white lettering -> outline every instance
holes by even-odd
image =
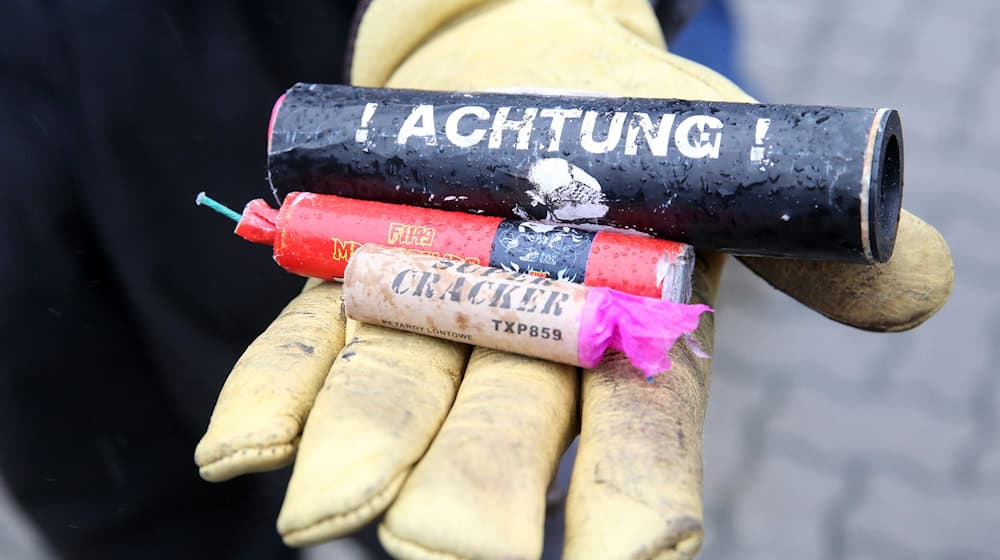
[[[363,143],[368,140],[368,130],[367,128],[370,121],[374,114],[378,104],[373,102],[371,102],[366,104],[365,108],[363,111],[360,127],[356,130],[355,135],[356,142]]]
[[[560,145],[563,128],[567,119],[572,119],[579,118],[582,114],[581,109],[564,109],[559,108],[555,109],[543,109],[540,113],[541,118],[551,118],[551,131],[550,142],[547,149],[549,151],[558,151]]]
[[[721,139],[722,121],[714,117],[703,115],[696,115],[687,118],[678,125],[675,134],[675,142],[682,155],[694,159],[708,157],[714,159],[719,158]],[[697,128],[697,139],[692,143],[691,131]]]
[[[538,108],[528,108],[524,109],[522,120],[517,121],[511,120],[507,120],[511,107],[499,107],[496,112],[492,126],[488,146],[492,149],[500,148],[502,141],[502,133],[506,130],[510,130],[518,132],[515,148],[521,150],[527,149],[531,133],[533,129],[533,122],[538,112]]]
[[[531,107],[524,108],[519,119],[510,119],[511,106],[498,107],[489,126],[490,111],[481,105],[460,106],[449,114],[445,122],[444,133],[449,143],[460,148],[469,148],[481,143],[488,136],[488,148],[495,149],[502,147],[504,132],[517,132],[514,148],[518,150],[528,149],[536,117],[541,116],[550,120],[546,150],[550,152],[561,150],[563,132],[568,120],[581,118],[579,145],[585,151],[594,154],[614,152],[625,135],[624,155],[638,155],[640,144],[645,144],[653,156],[662,157],[668,155],[671,139],[684,157],[695,159],[708,158],[717,159],[720,155],[724,123],[716,117],[705,115],[692,115],[678,122],[676,114],[661,114],[655,123],[649,113],[614,112],[607,118],[608,113],[575,109],[550,108],[542,109]],[[415,106],[401,126],[397,139],[397,144],[404,145],[414,137],[422,139],[426,145],[436,146],[438,142],[434,106],[423,104]],[[356,140],[360,142],[367,140],[368,132],[366,127],[375,109],[375,104],[369,104],[362,119],[362,125],[356,132]],[[601,140],[594,137],[600,116],[607,122],[606,134]],[[762,119],[756,131],[758,148],[769,124]],[[460,132],[460,126],[465,118],[475,119],[476,123]],[[751,158],[759,155],[753,150]],[[629,118],[627,130],[624,125]]]
[[[588,152],[597,154],[610,152],[615,148],[620,140],[627,113],[623,112],[615,112],[609,124],[606,138],[602,141],[596,141],[594,138],[594,130],[598,113],[595,111],[587,111],[583,118],[583,122],[581,126],[580,141],[582,147]]]
[[[757,121],[755,128],[755,146],[751,147],[750,161],[755,162],[759,162],[763,160],[765,151],[765,147],[763,146],[763,142],[771,123],[771,119],[759,118]]]
[[[638,136],[642,131],[647,145],[654,156],[667,156],[670,139],[670,130],[673,125],[676,115],[672,114],[665,114],[661,116],[659,122],[655,128],[649,115],[645,113],[638,112],[633,114],[626,136],[626,142],[624,150],[626,155],[636,155],[638,151]]]
[[[426,144],[432,146],[436,145],[437,141],[434,120],[434,106],[422,104],[415,107],[411,113],[406,119],[401,127],[398,137],[397,143],[404,146],[411,137],[418,137],[423,138]]]
[[[446,122],[445,130],[446,136],[449,142],[458,147],[466,148],[471,147],[479,143],[485,136],[486,132],[486,128],[476,128],[468,134],[461,134],[458,129],[459,123],[462,118],[466,116],[471,116],[483,121],[488,120],[490,116],[489,111],[483,107],[479,106],[465,106],[457,109],[450,114]]]

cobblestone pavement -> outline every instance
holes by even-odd
[[[760,98],[773,102],[895,107],[901,110],[905,133],[905,207],[936,225],[948,240],[957,264],[953,299],[937,316],[913,332],[890,335],[866,334],[828,321],[766,286],[734,261],[728,269],[719,304],[716,355],[705,447],[706,559],[808,558],[827,559],[1000,559],[1000,348],[1000,253],[997,220],[1000,205],[1000,3],[995,0],[734,0],[735,17],[742,34],[742,65],[747,81]]]
[[[733,0],[737,24],[742,29],[743,67],[753,90],[765,101],[896,107],[903,112],[906,148],[906,207],[935,224],[946,235],[956,260],[956,285],[952,300],[936,317],[913,333],[877,336],[834,324],[767,287],[734,261],[728,269],[720,302],[715,367],[705,446],[707,538],[703,559],[916,559],[969,560],[1000,558],[1000,374],[1000,295],[994,283],[1000,276],[1000,238],[994,226],[1000,215],[1000,36],[1000,2],[990,0]],[[7,558],[41,558],[35,541],[10,508],[0,508],[0,549]],[[354,554],[330,548],[331,558]]]

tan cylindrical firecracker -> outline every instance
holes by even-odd
[[[580,366],[578,342],[584,305],[589,287],[526,274],[443,259],[433,259],[403,250],[386,248],[368,244],[355,251],[345,271],[344,284],[345,311],[351,318],[384,326]]]

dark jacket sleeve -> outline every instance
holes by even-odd
[[[210,557],[277,558],[294,556],[273,530],[286,472],[211,485],[200,479],[191,456],[221,384],[240,351],[261,330],[302,283],[274,266],[267,251],[231,237],[231,226],[193,206],[193,193],[206,188],[233,204],[264,195],[265,124],[274,99],[297,79],[329,80],[339,69],[347,21],[325,1],[286,9],[233,2],[42,2],[19,0],[4,7],[5,32],[0,35],[0,238],[0,472],[12,495],[57,553],[68,558]]]
[[[703,5],[703,0],[653,0],[654,8],[668,44],[673,40],[681,29],[694,14]]]

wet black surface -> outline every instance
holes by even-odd
[[[631,229],[703,248],[741,254],[856,261],[874,260],[865,256],[861,219],[865,153],[877,110],[783,105],[757,105],[666,100],[592,98],[426,92],[299,84],[290,90],[274,122],[269,159],[270,178],[277,198],[296,189],[505,217],[605,225]],[[888,209],[869,207],[869,218],[888,222],[870,228],[876,258],[893,244],[899,197],[875,195]],[[879,134],[873,159],[880,162],[883,140]],[[891,111],[882,123],[895,122],[898,137],[898,117]],[[876,176],[872,183],[900,187],[902,182],[882,181]],[[875,171],[897,169],[892,165],[876,165]],[[369,103],[378,103],[373,113],[364,114]],[[552,118],[552,109],[561,110],[563,118]]]

